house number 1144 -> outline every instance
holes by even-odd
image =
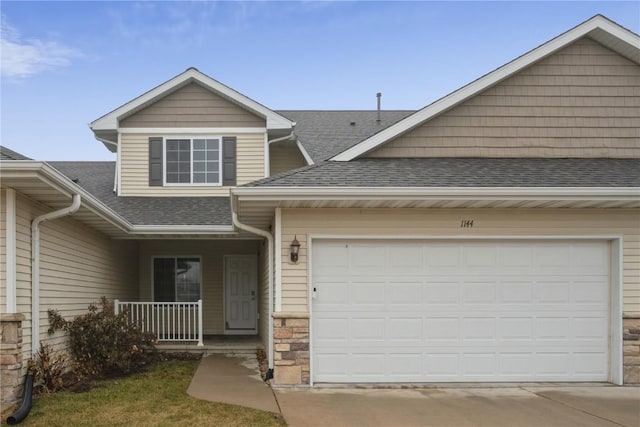
[[[463,228],[472,228],[473,226],[473,220],[469,220],[468,219],[464,220],[461,220],[460,227]]]

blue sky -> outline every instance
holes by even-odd
[[[92,136],[88,123],[192,66],[272,109],[375,109],[376,92],[383,92],[383,109],[418,109],[599,13],[636,32],[640,32],[640,1],[504,2],[340,2],[54,2],[2,1],[1,98],[1,144],[38,160],[114,160],[114,156]]]

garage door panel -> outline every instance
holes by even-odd
[[[385,338],[386,319],[378,317],[370,318],[365,317],[363,318],[358,318],[352,319],[349,323],[349,332],[353,341],[360,344],[367,343],[373,340],[381,342],[384,342]]]
[[[426,307],[427,310],[432,309],[437,306],[446,306],[457,305],[459,304],[460,296],[459,282],[455,281],[445,281],[439,278],[434,281],[430,281],[423,284],[422,302]]]
[[[471,280],[464,282],[461,288],[462,290],[462,302],[467,305],[486,304],[494,304],[496,301],[496,285],[495,281],[488,281],[482,282]]]
[[[491,352],[481,353],[483,352],[473,352],[471,353],[463,353],[461,358],[462,364],[462,374],[472,380],[487,379],[492,378],[495,374],[497,366],[496,359],[496,354]]]
[[[370,305],[375,305],[372,307],[364,307],[367,309],[376,310],[382,307],[374,307],[379,305],[384,305],[386,301],[385,288],[386,290],[386,283],[380,280],[372,281],[350,281],[348,288],[348,300],[351,305],[365,306]]]
[[[387,285],[388,295],[388,302],[393,305],[414,305],[421,306],[422,302],[422,281],[410,281],[412,282],[390,280]]]
[[[580,305],[589,305],[581,308],[587,310],[591,310],[595,308],[601,307],[602,301],[606,301],[608,299],[607,288],[607,277],[605,276],[594,280],[578,279],[574,280],[570,285],[571,301],[573,304]]]
[[[503,343],[516,342],[527,342],[532,340],[533,336],[533,319],[530,317],[503,317],[498,319],[497,328],[497,336]]]
[[[573,340],[586,341],[594,340],[597,342],[602,342],[608,340],[608,332],[606,326],[606,317],[604,314],[601,316],[577,317],[572,320],[572,326],[571,333]]]
[[[530,378],[530,374],[532,370],[533,362],[533,354],[530,352],[511,352],[503,351],[498,356],[498,372],[501,377],[506,378],[511,377],[511,380],[520,380]]]
[[[495,341],[496,333],[496,329],[495,318],[491,317],[468,317],[463,319],[462,324],[462,338],[466,341],[472,342]]]
[[[608,273],[608,245],[604,242],[428,242],[370,242],[355,244],[346,241],[332,247],[347,248],[348,264],[346,268],[334,259],[329,260],[336,268],[325,268],[323,254],[314,244],[312,281],[317,290],[312,309],[312,371],[315,382],[421,382],[444,381],[606,381],[608,374]],[[585,259],[596,268],[584,269]],[[379,265],[371,266],[373,258]]]
[[[436,343],[438,341],[450,342],[452,341],[457,342],[460,338],[460,319],[457,317],[442,317],[438,318],[429,318],[425,319],[425,340]]]
[[[509,304],[530,305],[532,301],[533,287],[533,282],[507,278],[503,278],[498,288],[498,300],[502,305]]]
[[[387,329],[388,339],[397,345],[399,341],[406,342],[421,342],[423,339],[423,321],[422,317],[415,317],[411,318],[403,317],[390,317],[387,322],[388,327]]]

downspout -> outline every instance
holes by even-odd
[[[32,271],[32,280],[31,305],[32,311],[31,316],[31,340],[32,354],[38,353],[39,347],[39,334],[40,322],[39,303],[40,285],[39,281],[40,261],[40,224],[45,221],[51,220],[70,215],[77,211],[81,204],[81,196],[78,194],[74,194],[71,206],[62,209],[38,216],[32,221],[31,230],[32,236],[31,243],[32,257],[31,261]]]
[[[268,370],[266,374],[265,380],[273,379],[274,371],[274,348],[273,325],[273,235],[266,231],[240,222],[237,213],[236,198],[233,194],[231,197],[231,209],[233,225],[238,228],[263,237],[267,239],[268,261],[268,298],[269,302],[268,319]]]

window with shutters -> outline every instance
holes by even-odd
[[[222,156],[221,137],[198,137],[196,138],[166,138],[164,147],[165,159],[165,184],[170,185],[190,184],[209,185],[222,185],[222,171],[221,162]]]
[[[237,165],[236,146],[237,138],[233,136],[175,136],[169,137],[151,136],[149,140],[149,186],[235,186]]]

